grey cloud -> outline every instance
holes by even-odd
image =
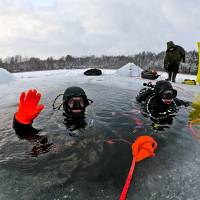
[[[1,56],[19,54],[30,56],[39,56],[44,57],[52,55],[57,57],[68,54],[77,55],[89,55],[93,54],[97,55],[108,54],[133,54],[142,51],[152,51],[157,52],[165,50],[167,41],[172,40],[176,43],[181,45],[188,50],[196,49],[196,43],[199,39],[200,31],[198,20],[200,16],[199,11],[200,6],[197,0],[192,1],[168,0],[169,1],[155,0],[128,1],[120,0],[57,0],[54,7],[45,7],[33,5],[28,1],[23,0],[18,3],[20,1],[14,0],[0,0],[0,23],[2,24],[0,28],[0,40],[1,44],[0,48]]]

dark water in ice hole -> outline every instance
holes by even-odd
[[[199,155],[200,149],[199,142],[192,137],[187,128],[187,124],[188,116],[187,109],[181,108],[174,120],[170,128],[163,131],[156,131],[151,128],[151,120],[138,113],[139,107],[135,100],[136,91],[115,88],[95,85],[86,84],[82,86],[86,91],[88,98],[92,99],[95,103],[87,108],[87,119],[89,123],[86,129],[78,132],[79,137],[70,137],[65,127],[62,123],[63,118],[61,111],[53,112],[51,106],[54,98],[62,88],[49,92],[41,98],[46,107],[34,123],[34,127],[43,129],[41,134],[46,135],[49,141],[53,143],[53,147],[48,153],[33,157],[30,154],[33,144],[26,140],[21,140],[16,136],[12,126],[13,113],[17,110],[17,103],[11,105],[5,103],[1,108],[0,122],[0,200],[19,199],[52,199],[93,200],[118,199],[126,178],[131,163],[132,157],[130,145],[126,141],[132,142],[139,136],[144,134],[153,136],[159,145],[155,157],[137,164],[127,199],[141,200],[148,199],[200,199],[200,193],[199,189],[200,183],[199,178],[200,170],[199,166],[200,162]],[[140,119],[143,123],[143,127],[137,127],[135,119]],[[113,143],[105,142],[111,139],[115,142]]]

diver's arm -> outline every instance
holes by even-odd
[[[28,135],[37,135],[39,132],[40,131],[32,127],[32,124],[23,124],[18,121],[17,120],[14,115],[13,123],[13,127],[16,133],[20,138],[24,138]]]
[[[182,105],[186,107],[190,106],[191,104],[191,102],[180,100],[182,99],[175,98],[174,100],[177,106],[182,106]]]
[[[14,115],[13,123],[13,127],[17,136],[21,139],[23,139],[28,140],[28,141],[33,143],[33,146],[31,151],[31,155],[33,156],[37,156],[42,153],[46,153],[46,152],[50,151],[51,147],[53,144],[48,142],[48,140],[47,136],[38,134],[40,130],[32,127],[32,124],[23,124],[18,121],[17,120]]]

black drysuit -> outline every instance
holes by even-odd
[[[52,143],[49,143],[48,140],[47,136],[41,135],[39,135],[40,129],[36,129],[31,125],[33,124],[23,124],[17,121],[15,117],[14,116],[13,123],[13,127],[17,136],[21,139],[25,139],[29,141],[34,143],[31,154],[34,156],[36,156],[41,153],[45,153],[49,151],[52,145]],[[84,128],[87,124],[85,120],[85,117],[77,118],[75,119],[67,117],[66,114],[63,113],[64,117],[65,115],[64,123],[66,127],[69,131],[68,131],[70,136],[77,136],[72,132],[78,129]]]
[[[164,104],[162,100],[161,101],[160,93],[168,89],[173,89],[170,83],[166,81],[158,81],[155,87],[153,88],[146,88],[142,89],[138,95],[137,94],[136,100],[140,103],[142,103],[142,109],[149,114],[153,122],[161,124],[172,124],[173,118],[178,110],[177,111],[177,107],[182,105],[187,106],[189,105],[189,102],[186,102],[175,97],[170,105]]]

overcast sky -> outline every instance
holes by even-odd
[[[118,54],[131,55],[143,51],[152,51],[157,53],[166,49],[166,42],[171,40],[184,47],[187,51],[197,49],[196,42],[200,40],[200,5],[199,0],[99,0],[0,0],[0,57],[4,57],[19,54],[26,56],[37,56],[43,58],[50,56],[57,58],[69,54],[74,56],[97,55],[120,55]]]

